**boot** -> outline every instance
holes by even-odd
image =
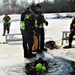
[[[71,48],[73,46],[70,44],[69,43],[68,48]]]
[[[42,53],[42,50],[41,49],[37,49],[36,52],[38,53]]]
[[[32,57],[28,50],[24,52],[24,57],[27,58],[32,58]]]
[[[25,54],[24,55],[25,58],[29,58],[36,57],[36,54],[30,53],[29,52]]]
[[[37,55],[32,53],[31,56],[33,57],[37,57],[35,56]]]
[[[5,36],[5,34],[1,35],[4,36]]]
[[[70,43],[68,46],[62,47],[66,49],[73,47],[72,46]]]
[[[47,51],[48,50],[44,48],[43,51]]]

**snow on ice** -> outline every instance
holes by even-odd
[[[5,44],[0,44],[0,75],[26,75],[23,70],[23,69],[25,65],[26,62],[27,64],[28,60],[30,63],[30,60],[26,59],[24,59],[23,54],[22,42],[13,43],[15,42],[11,43]],[[44,14],[46,19],[48,22],[49,23],[48,26],[45,26],[44,24],[45,30],[45,41],[49,40],[53,39],[52,40],[56,41],[57,44],[61,46],[62,31],[69,31],[70,24],[72,20],[72,18],[64,18],[54,19],[52,18],[57,17],[57,14],[53,13],[51,14]],[[75,58],[74,60],[75,53],[74,49],[71,49],[68,51],[69,50],[63,50],[62,46],[60,49],[54,50],[49,50],[49,53],[51,53],[53,58],[54,58],[54,61],[58,61],[57,64],[59,63],[59,65],[62,65],[56,69],[56,64],[54,68],[53,66],[50,71],[50,74],[45,74],[48,75],[71,75],[68,73],[72,71],[72,67],[71,67],[70,63],[64,61],[55,57],[58,57],[56,56],[64,58],[66,61],[66,59],[71,59],[69,60],[73,59],[74,62]],[[17,14],[14,14],[10,15],[10,16],[12,20],[12,22],[10,28],[10,34],[16,33],[20,33],[20,16],[22,15]],[[0,15],[0,42],[5,42],[5,36],[2,36],[3,32],[3,23],[1,22],[4,16],[3,14],[1,17]],[[65,12],[64,14],[60,14],[61,16],[65,16],[66,14]],[[73,55],[69,52],[71,52],[71,50],[74,51]],[[66,65],[66,70],[64,70],[65,68]],[[66,43],[63,45],[67,45]],[[75,44],[74,41],[73,44]],[[69,57],[70,55],[70,58]]]

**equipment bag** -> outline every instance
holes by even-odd
[[[34,42],[32,47],[32,51],[36,51],[38,48],[38,37],[39,36],[35,35],[32,37],[34,38]]]

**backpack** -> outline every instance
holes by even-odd
[[[51,40],[49,42],[48,40],[45,44],[45,47],[49,49],[56,49],[60,48],[56,45],[55,41]]]

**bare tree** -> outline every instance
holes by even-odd
[[[24,9],[28,7],[29,4],[27,0],[22,0],[24,1],[21,0],[20,3],[21,7],[25,8]]]
[[[18,5],[17,1],[19,0],[10,0],[11,4],[11,8],[12,12],[14,12],[18,10]]]
[[[47,2],[49,1],[47,0],[43,0]]]
[[[35,3],[35,0],[32,0],[32,3]]]
[[[9,12],[10,8],[10,4],[9,0],[4,0],[2,1],[3,5],[3,9],[6,13]]]

